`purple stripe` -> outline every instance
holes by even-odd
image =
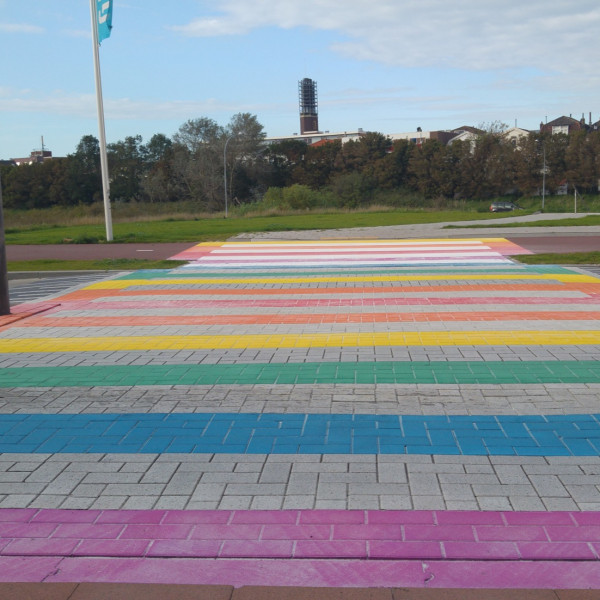
[[[352,511],[332,510],[310,511],[139,511],[17,510],[0,511],[0,556],[81,556],[182,558],[191,557],[231,558],[378,559],[459,559],[479,561],[496,560],[559,560],[598,561],[597,549],[600,533],[597,513],[585,513],[586,517],[579,520],[579,513],[555,512],[398,511]]]
[[[485,562],[463,561],[380,560],[376,561],[349,560],[223,559],[219,560],[196,558],[162,559],[118,558],[32,558],[25,561],[19,557],[0,557],[0,581],[44,582],[93,582],[220,585],[247,586],[352,587],[476,588],[519,589],[600,589],[600,570],[597,563],[556,561],[489,561]]]

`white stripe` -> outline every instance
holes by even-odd
[[[400,260],[409,259],[415,259],[426,260],[439,258],[449,260],[460,258],[470,259],[479,257],[484,258],[500,258],[499,254],[490,250],[489,252],[459,252],[451,254],[447,253],[430,253],[426,255],[419,253],[391,253],[371,255],[370,253],[327,255],[321,259],[325,261],[332,260],[354,260],[358,261],[368,259],[374,260],[379,259],[395,259]],[[286,256],[275,254],[270,255],[255,255],[246,258],[250,262],[284,260],[292,262],[304,262],[307,258],[300,256]],[[226,262],[230,260],[236,260],[240,256],[215,256],[211,255],[199,259],[203,261]],[[315,256],[308,260],[318,260]]]
[[[288,249],[276,248],[253,248],[253,253],[260,254],[275,254],[279,253],[300,254],[319,253],[334,254],[351,251],[354,247],[357,253],[364,254],[378,254],[382,252],[393,252],[399,254],[411,251],[419,252],[432,251],[438,251],[443,250],[438,247],[431,246],[423,247],[410,246],[402,247],[370,248],[345,246],[337,248],[292,248]],[[442,248],[445,253],[461,251],[470,251],[474,252],[485,251],[492,251],[491,247],[485,246],[478,248],[474,248],[471,246],[454,246],[447,248]],[[214,250],[209,254],[246,254],[249,248],[239,248],[222,248]]]
[[[290,243],[286,242],[270,243],[266,244],[247,242],[226,242],[220,247],[234,247],[269,248],[274,248],[287,247],[300,248],[303,246],[317,246],[325,248],[352,246],[362,247],[377,246],[409,246],[413,245],[419,247],[428,245],[445,246],[460,244],[461,245],[477,246],[485,244],[480,240],[430,240],[418,241],[414,240],[398,241],[391,240],[385,241],[371,241],[362,243],[359,239],[355,241],[335,242],[327,242],[313,241]]]
[[[452,265],[457,263],[464,264],[512,264],[510,260],[502,258],[476,259],[474,258],[462,260],[450,259],[444,260],[391,260],[385,261],[385,266],[400,265],[416,265],[420,266],[439,265]],[[324,260],[322,261],[305,261],[294,263],[297,266],[373,266],[382,265],[381,261],[367,261],[363,260],[351,261],[342,261]],[[234,267],[238,266],[243,267],[255,267],[259,265],[254,261],[213,261],[211,262],[204,259],[199,260],[179,268],[194,267],[218,267],[223,266]],[[266,263],[270,266],[290,266],[290,261],[274,261]]]

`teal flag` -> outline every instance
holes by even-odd
[[[96,0],[97,8],[98,38],[99,43],[110,36],[112,25],[112,10],[113,0]]]

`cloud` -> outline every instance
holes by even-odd
[[[7,23],[0,23],[0,32],[9,33],[16,33],[39,34],[45,32],[44,28],[34,25],[27,24]]]
[[[87,38],[91,39],[92,35],[91,30],[67,29],[63,29],[62,32],[65,36],[75,38]]]
[[[171,119],[188,119],[197,115],[245,112],[255,112],[261,109],[272,109],[270,105],[254,105],[242,106],[238,103],[227,104],[212,98],[199,101],[193,100],[146,101],[127,98],[104,98],[104,110],[107,120],[164,120],[166,115]],[[8,113],[34,113],[49,114],[82,118],[96,118],[96,100],[94,94],[86,94],[70,95],[58,90],[46,96],[26,90],[19,91],[0,87],[0,111]]]
[[[597,55],[600,50],[600,7],[596,0],[583,0],[575,4],[570,0],[460,0],[450,3],[445,0],[349,0],[304,0],[301,4],[295,0],[253,0],[222,0],[220,13],[195,19],[186,25],[171,28],[184,35],[201,37],[245,34],[258,28],[275,27],[286,29],[304,27],[335,32],[344,38],[331,46],[331,50],[347,58],[379,62],[387,65],[411,68],[428,67],[437,68],[441,67],[472,70],[532,68],[567,73],[575,69],[591,73],[595,70],[594,61],[587,58]]]

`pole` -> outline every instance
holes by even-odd
[[[228,218],[228,203],[227,180],[227,171],[226,156],[227,146],[229,142],[234,136],[232,135],[227,138],[225,142],[223,154],[224,174],[224,189],[225,211],[225,218]]]
[[[545,190],[546,168],[546,156],[545,147],[544,145],[543,152],[543,178],[542,199],[542,212],[544,211],[545,203]]]
[[[111,215],[110,196],[107,153],[106,150],[106,141],[102,92],[99,55],[98,27],[97,0],[90,0],[90,4],[92,28],[92,38],[94,58],[95,82],[99,133],[100,155],[105,220],[107,241],[113,241],[112,219]]]
[[[3,215],[2,192],[1,178],[0,181],[0,315],[10,315],[10,305],[8,284],[7,265]]]

